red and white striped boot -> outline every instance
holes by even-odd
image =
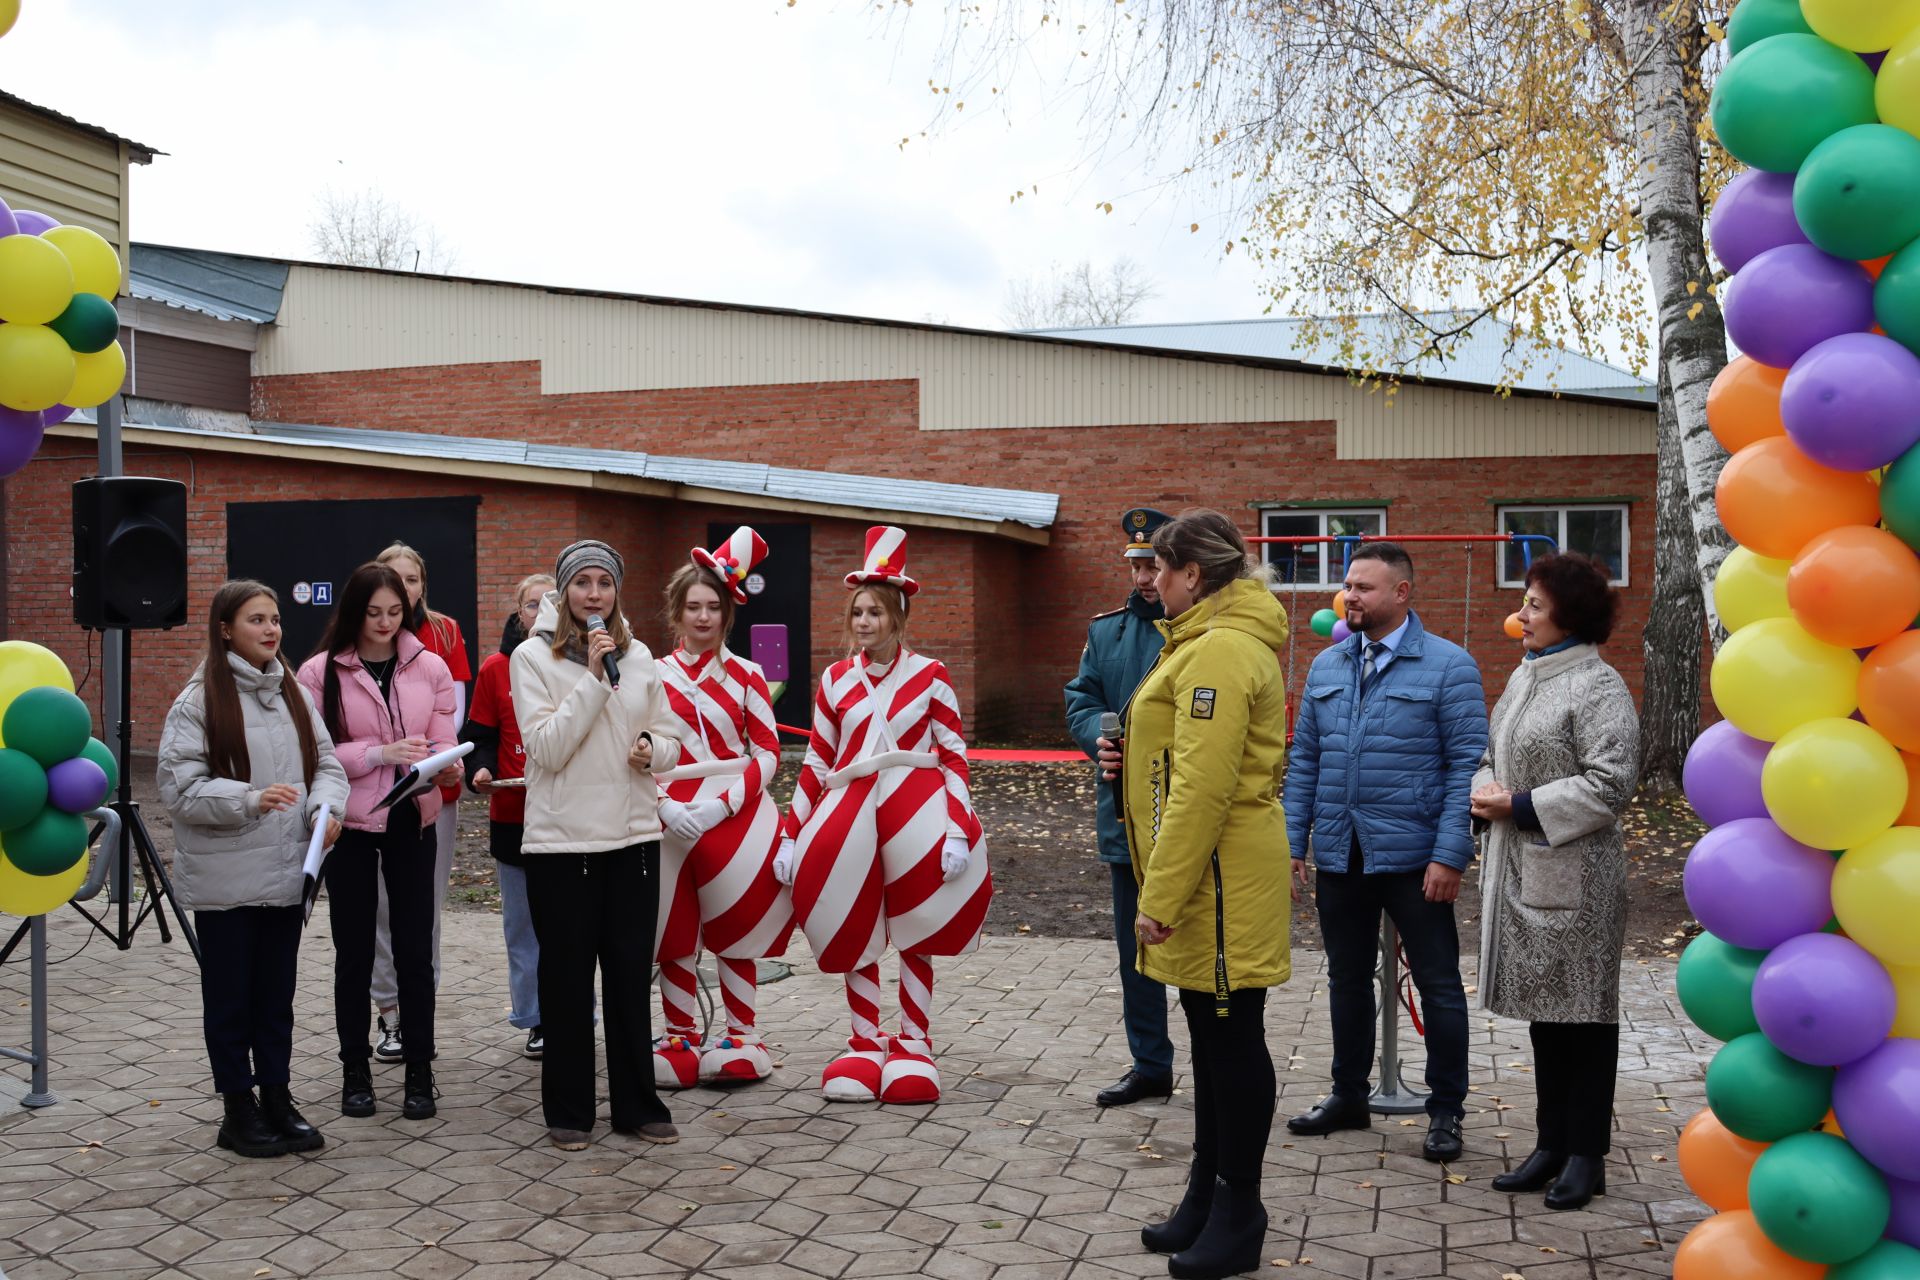
[[[751,1031],[730,1031],[705,1045],[700,1054],[699,1077],[702,1082],[731,1083],[749,1083],[765,1079],[770,1075],[772,1064],[770,1052],[757,1034]]]
[[[694,1087],[700,1081],[700,1040],[691,1030],[679,1031],[670,1029],[665,1035],[656,1038],[652,1049],[656,1088],[674,1090]]]
[[[941,1092],[938,1070],[933,1061],[930,1043],[926,1040],[891,1036],[882,1069],[880,1099],[883,1103],[895,1105],[931,1104],[940,1100]]]
[[[848,1040],[849,1049],[826,1067],[822,1077],[822,1094],[827,1100],[845,1102],[873,1102],[879,1098],[882,1086],[882,1065],[887,1055],[886,1046],[876,1039],[854,1035]]]

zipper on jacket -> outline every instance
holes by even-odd
[[[1215,1017],[1224,1018],[1229,1016],[1229,997],[1228,972],[1224,931],[1224,898],[1218,848],[1212,854],[1211,861],[1216,903]]]

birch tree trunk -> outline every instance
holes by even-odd
[[[1701,688],[1701,651],[1705,628],[1705,607],[1700,587],[1693,527],[1687,519],[1663,516],[1657,522],[1655,572],[1649,618],[1642,637],[1644,655],[1641,718],[1641,786],[1656,796],[1679,791],[1686,754],[1698,732]],[[1657,503],[1659,512],[1684,511],[1687,497],[1686,474],[1668,381],[1664,374],[1660,378]]]

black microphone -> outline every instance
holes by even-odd
[[[1118,747],[1122,740],[1123,722],[1116,712],[1108,711],[1102,713],[1099,723],[1099,735]],[[1113,779],[1102,779],[1114,790],[1116,803],[1120,800],[1120,779],[1117,774]]]
[[[608,653],[601,659],[611,688],[618,690],[620,682],[618,666],[614,654]],[[589,632],[606,631],[604,619],[599,614],[592,614],[586,619]]]

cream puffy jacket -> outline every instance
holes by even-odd
[[[617,692],[575,660],[553,655],[550,639],[558,622],[558,595],[550,591],[542,605],[533,636],[514,649],[509,682],[526,753],[526,808],[523,854],[605,852],[660,839],[656,774],[669,770],[679,761],[680,745],[652,654],[635,639],[617,659],[622,684]],[[644,732],[653,742],[651,772],[641,772],[628,763],[630,748]]]

